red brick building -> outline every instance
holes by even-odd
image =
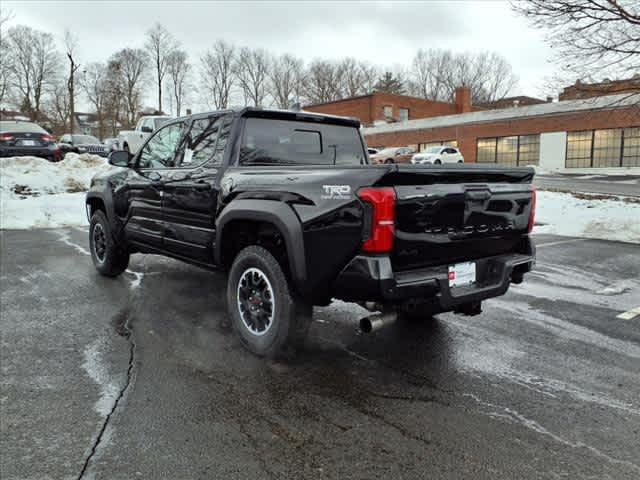
[[[496,163],[511,165],[539,165],[550,170],[559,170],[567,168],[630,167],[640,167],[640,94],[633,96],[624,94],[580,100],[573,100],[497,110],[490,110],[436,117],[364,128],[362,132],[369,147],[410,146],[417,150],[424,150],[434,145],[448,144],[458,147],[467,162]]]
[[[305,106],[304,110],[314,112],[334,115],[355,117],[359,118],[362,124],[366,126],[389,122],[405,122],[410,120],[419,119],[470,112],[481,109],[472,107],[471,100],[471,94],[468,88],[458,88],[455,93],[455,99],[454,103],[427,100],[422,98],[379,92],[374,92],[370,94],[324,103]]]
[[[640,93],[640,74],[638,74],[629,79],[619,80],[606,80],[602,82],[594,83],[584,83],[579,80],[573,85],[564,88],[559,96],[559,100],[568,100],[584,98],[591,98],[599,96],[623,93]]]

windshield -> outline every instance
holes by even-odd
[[[438,147],[432,147],[426,150],[425,153],[440,153],[440,152],[442,148],[441,146],[436,146]]]
[[[0,132],[17,132],[38,133],[47,134],[48,132],[38,125],[34,123],[28,122],[6,121],[0,121]]]
[[[326,165],[359,165],[364,163],[365,155],[364,148],[357,129],[353,127],[284,120],[257,118],[247,118],[240,156],[240,163],[245,165],[254,164]]]
[[[80,144],[100,144],[101,142],[95,137],[88,135],[72,135],[73,143]]]
[[[172,119],[170,118],[166,117],[168,118],[158,118],[154,119],[154,126],[155,124],[154,130],[160,129],[159,128],[170,120]]]

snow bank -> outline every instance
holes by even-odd
[[[61,162],[54,163],[41,158],[28,156],[22,157],[8,157],[0,160],[0,188],[3,193],[10,191],[19,196],[25,196],[64,193],[70,193],[87,190],[91,179],[95,174],[112,168],[108,163],[106,159],[95,155],[68,153]]]
[[[569,193],[552,192],[537,190],[537,200],[536,222],[544,225],[534,227],[534,233],[546,233],[571,236],[640,243],[640,203],[627,202],[622,199],[595,199],[577,198]]]
[[[62,162],[55,163],[36,157],[12,157],[0,159],[0,228],[9,229],[50,228],[64,226],[87,225],[84,203],[84,193],[89,187],[91,178],[96,174],[114,168],[102,157],[86,154],[81,155],[69,153]]]

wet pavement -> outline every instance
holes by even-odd
[[[358,333],[355,321],[365,313],[359,307],[339,302],[316,310],[306,348],[288,362],[266,362],[247,354],[227,327],[224,306],[225,276],[155,256],[133,256],[129,271],[115,281],[96,274],[87,255],[87,234],[82,229],[2,231],[1,358],[2,377],[0,454],[2,479],[263,478],[491,478],[558,478],[637,479],[640,469],[640,316],[625,321],[616,315],[640,305],[640,245],[539,235],[538,269],[502,298],[487,301],[481,316],[439,315],[434,322],[415,325],[397,324],[371,336]]]

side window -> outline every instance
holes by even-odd
[[[139,156],[138,163],[138,168],[166,168],[175,167],[174,163],[182,135],[183,127],[182,122],[169,125],[158,130],[144,146]]]
[[[221,121],[223,120],[219,117],[210,117],[193,120],[189,133],[185,140],[185,153],[181,165],[182,167],[197,166],[212,160],[216,152],[216,146],[218,139]]]

